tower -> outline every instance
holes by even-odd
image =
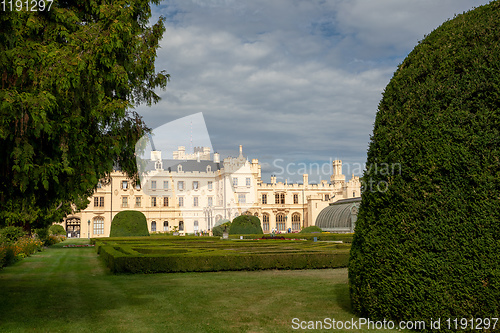
[[[340,160],[335,160],[332,162],[333,166],[333,173],[331,177],[331,184],[341,183],[341,184],[345,183],[345,175],[342,174],[342,161]]]

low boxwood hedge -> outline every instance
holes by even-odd
[[[195,237],[172,237],[167,241],[165,236],[160,239],[152,239],[148,241],[141,239],[101,239],[94,241],[97,252],[112,272],[117,273],[140,273],[210,271],[239,270],[283,269],[333,268],[347,266],[350,247],[348,244],[319,243],[287,240],[278,242],[274,241],[248,240],[239,241],[235,240],[225,241],[213,238]]]

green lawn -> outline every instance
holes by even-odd
[[[193,273],[175,273],[144,275],[111,275],[98,258],[93,248],[62,248],[66,241],[0,271],[0,332],[279,332],[302,331],[292,329],[293,317],[305,321],[333,318],[337,320],[350,320],[355,317],[350,311],[346,269],[305,270],[293,271],[256,271]],[[86,243],[85,239],[70,242]],[[364,330],[344,330],[349,333]],[[390,332],[381,329],[376,332]]]

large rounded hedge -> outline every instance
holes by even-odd
[[[368,152],[367,167],[363,177],[363,193],[352,246],[349,267],[349,279],[353,311],[362,316],[381,320],[385,318],[397,320],[421,319],[427,321],[427,329],[431,319],[464,318],[488,318],[500,316],[500,26],[500,2],[496,1],[450,19],[419,43],[403,62],[386,88],[380,103]]]
[[[141,212],[128,210],[120,212],[114,217],[112,221],[110,233],[110,237],[117,237],[140,236],[149,236],[147,221],[145,215]]]
[[[238,235],[243,234],[263,234],[263,232],[259,218],[255,216],[249,215],[241,215],[232,220],[231,226],[228,234],[234,234]]]

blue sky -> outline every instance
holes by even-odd
[[[202,112],[213,148],[223,156],[238,156],[240,143],[249,159],[258,158],[262,166],[263,181],[268,182],[271,174],[276,174],[279,180],[302,181],[297,169],[317,163],[321,166],[333,159],[343,159],[345,174],[361,174],[378,105],[384,89],[397,67],[419,41],[445,21],[465,11],[489,2],[484,0],[368,0],[290,1],[174,0],[163,2],[153,9],[153,21],[161,15],[166,18],[166,29],[156,63],[157,70],[165,70],[172,75],[166,91],[157,91],[163,100],[151,107],[141,106],[136,109],[152,129],[185,116]],[[322,168],[308,177],[313,182],[329,178],[328,168]]]

